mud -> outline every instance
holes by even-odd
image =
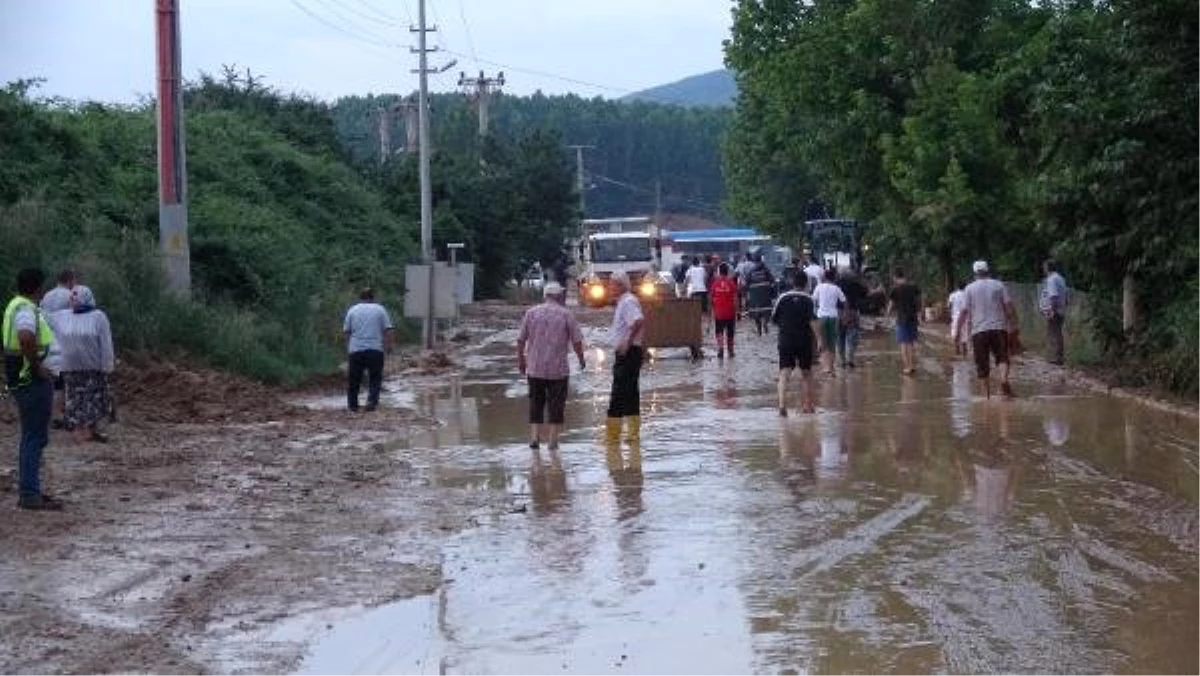
[[[691,362],[684,350],[657,350],[643,377],[643,442],[610,450],[597,442],[607,397],[609,362],[593,346],[586,371],[573,375],[563,449],[534,453],[526,445],[525,388],[513,365],[512,345],[521,308],[498,304],[473,307],[460,323],[469,340],[451,343],[445,358],[396,358],[376,416],[344,414],[337,388],[286,394],[197,376],[237,413],[165,405],[163,417],[124,414],[109,445],[76,446],[55,433],[46,479],[69,503],[62,515],[8,511],[0,529],[0,672],[609,673],[994,672],[1197,672],[1197,421],[1084,389],[1030,359],[1013,370],[1019,399],[986,401],[976,394],[970,366],[927,344],[918,377],[903,378],[885,331],[868,336],[856,371],[821,380],[817,414],[780,419],[774,410],[774,350],[769,338],[743,337],[736,360]],[[581,310],[589,343],[600,343],[608,313]],[[14,446],[12,425],[0,424],[0,445]],[[128,411],[155,403],[130,394]]]

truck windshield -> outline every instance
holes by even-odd
[[[652,253],[649,238],[639,238],[597,239],[592,241],[592,258],[594,262],[601,263],[626,262],[643,262],[652,260]]]

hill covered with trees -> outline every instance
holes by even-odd
[[[724,181],[721,168],[720,140],[732,116],[728,109],[693,108],[657,103],[585,99],[574,95],[550,96],[538,94],[526,97],[500,95],[491,102],[489,134],[501,141],[538,133],[555,135],[564,144],[591,146],[584,151],[586,217],[603,217],[654,213],[659,187],[664,211],[699,214],[715,220],[723,220]],[[342,98],[333,105],[338,133],[358,161],[378,163],[379,147],[377,122],[379,111],[402,99],[397,94]],[[480,145],[476,113],[463,95],[438,94],[431,96],[431,119],[435,150],[455,155],[478,154]],[[405,137],[402,119],[397,118],[391,126],[393,148],[403,150]],[[574,168],[575,154],[564,148],[564,157]]]
[[[779,3],[739,1],[726,61],[739,75],[740,98],[725,150],[732,213],[782,232],[811,199],[823,199],[844,214],[872,223],[869,239],[881,262],[903,262],[942,286],[968,273],[971,259],[989,258],[1005,279],[1034,280],[1040,261],[1051,254],[1063,262],[1070,282],[1090,293],[1094,327],[1112,363],[1132,363],[1134,380],[1154,379],[1188,395],[1196,395],[1198,322],[1197,4],[1186,0],[1048,3],[906,0],[862,0],[858,2]],[[1130,327],[1123,326],[1122,304],[1140,309]]]
[[[654,87],[627,95],[622,99],[629,101],[636,100],[690,106],[726,107],[734,105],[737,97],[737,84],[733,73],[726,68],[684,78],[675,82]]]

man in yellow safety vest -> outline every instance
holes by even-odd
[[[45,275],[40,269],[26,268],[17,274],[17,294],[4,309],[2,328],[5,372],[8,388],[18,406],[21,430],[18,461],[19,487],[18,508],[34,510],[61,510],[62,503],[41,491],[40,478],[43,451],[48,442],[53,396],[52,377],[42,362],[54,340],[54,334],[38,306],[43,290]]]

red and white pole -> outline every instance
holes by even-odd
[[[156,0],[157,64],[157,109],[160,251],[163,255],[168,291],[184,296],[190,295],[190,255],[188,243],[186,200],[186,177],[184,127],[182,122],[183,98],[178,0]]]

